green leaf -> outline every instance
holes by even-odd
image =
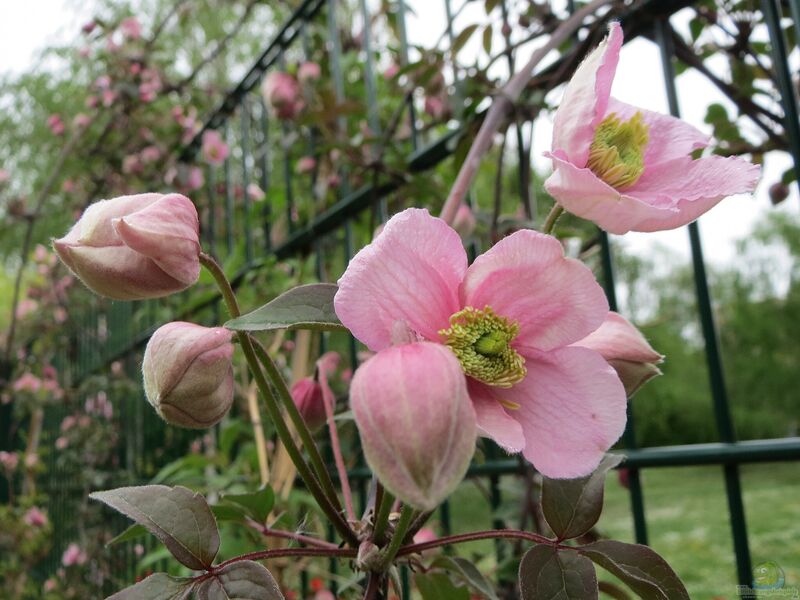
[[[116,544],[146,536],[148,533],[147,529],[143,526],[139,524],[133,524],[121,533],[109,541],[106,545],[106,548]]]
[[[266,520],[274,505],[274,492],[270,486],[265,486],[256,492],[244,494],[227,494],[222,497],[223,501],[237,506],[241,510],[243,507],[245,513],[252,517],[256,521],[263,524]]]
[[[519,567],[520,596],[522,600],[590,600],[597,599],[599,593],[595,570],[590,560],[571,550],[559,550],[552,545],[540,544],[535,546],[524,555]]]
[[[224,521],[245,522],[245,516],[243,512],[240,508],[225,504],[219,504],[217,505],[212,505],[211,509],[218,523]]]
[[[141,581],[110,596],[105,600],[184,600],[188,598],[193,586],[193,580],[189,578],[176,578],[163,573],[155,573]]]
[[[497,596],[493,586],[476,567],[473,563],[466,559],[461,557],[438,556],[432,563],[431,567],[437,567],[457,573],[470,588],[485,598],[492,600],[497,600]]]
[[[419,573],[415,575],[415,583],[419,592],[424,600],[469,600],[470,595],[468,589],[462,586],[456,587],[446,574],[442,573],[433,573],[423,574]]]
[[[602,540],[579,548],[579,552],[617,577],[642,598],[657,600],[688,600],[689,596],[681,580],[665,560],[649,547],[636,544],[631,544],[610,540]]]
[[[492,46],[493,38],[493,28],[491,24],[487,24],[484,28],[482,36],[482,40],[483,48],[487,55],[491,55]]]
[[[622,461],[623,456],[610,454],[605,456],[596,470],[590,475],[584,478],[564,480],[544,478],[542,490],[542,508],[546,521],[559,539],[569,539],[579,537],[591,529],[599,519],[603,504],[605,479],[607,472]]]
[[[220,540],[216,522],[208,505],[202,496],[184,487],[170,487],[159,485],[125,487],[90,494],[90,498],[100,501],[117,510],[145,527],[163,542],[172,555],[184,565],[194,570],[203,570],[210,567],[219,549]]]
[[[203,581],[197,588],[197,599],[204,600],[285,600],[276,581],[268,570],[258,563],[251,561],[236,561],[215,572],[214,576]]]
[[[335,284],[309,284],[296,287],[287,291],[256,310],[225,323],[226,328],[237,331],[260,331],[282,329],[307,329],[337,331],[347,331],[336,315],[333,304],[333,300],[338,288]]]
[[[471,24],[463,29],[452,42],[451,51],[452,55],[456,55],[470,39],[477,29],[479,25],[477,24]]]

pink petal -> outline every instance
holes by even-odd
[[[521,424],[509,414],[499,401],[496,393],[500,389],[467,378],[469,394],[476,412],[478,428],[481,435],[491,438],[499,445],[509,453],[519,453],[525,448],[525,439]]]
[[[157,297],[174,293],[185,288],[146,257],[124,246],[113,246],[101,248],[95,248],[88,246],[70,246],[61,250],[68,254],[69,260],[64,261],[92,290],[101,295],[118,300],[134,300]]]
[[[402,321],[415,332],[429,340],[439,341],[438,330],[449,327],[449,316],[460,310],[458,289],[466,271],[467,258],[459,235],[440,219],[433,217],[425,209],[407,209],[391,218],[374,241],[357,253],[338,282],[339,288],[334,300],[335,310],[340,320],[353,334],[374,352],[391,345],[395,321]]]
[[[623,36],[620,24],[612,21],[607,38],[581,63],[568,84],[554,119],[552,147],[553,151],[563,151],[571,162],[581,167],[586,165],[590,147],[596,127],[605,116],[611,87],[616,69],[623,40]]]
[[[688,123],[678,118],[639,108],[610,97],[606,115],[614,113],[622,120],[626,121],[633,117],[637,112],[641,113],[644,121],[649,127],[649,138],[644,157],[645,171],[650,170],[662,163],[678,158],[687,156],[695,150],[706,147],[709,142],[709,137]]]
[[[642,218],[630,227],[631,230],[647,232],[673,229],[690,223],[712,208],[724,198],[733,194],[751,192],[757,184],[761,168],[740,157],[709,156],[695,160],[688,157],[677,159],[661,164],[656,169],[646,170],[639,181],[625,193],[638,201],[671,210],[668,216],[656,215],[651,218]]]
[[[624,429],[626,421],[626,392],[615,372],[598,353],[584,348],[570,347],[527,357],[528,375],[523,381],[509,389],[497,391],[503,398],[518,404],[520,409],[508,411],[522,426],[526,442],[523,454],[543,475],[553,478],[572,478],[585,476],[596,468],[606,451],[618,440]]]
[[[137,252],[152,259],[160,268],[180,282],[190,286],[198,279],[200,267],[198,259],[200,250],[199,239],[199,219],[193,203],[187,198],[179,194],[169,194],[161,197],[157,201],[143,209],[113,221],[114,228],[123,242]]]
[[[656,363],[662,360],[663,356],[654,350],[636,327],[618,313],[611,311],[607,316],[602,325],[588,336],[576,343],[575,345],[591,349],[599,353],[607,360],[618,359],[640,363]]]
[[[554,237],[523,229],[503,239],[483,255],[479,256],[469,268],[462,289],[463,305],[483,309],[488,304],[497,315],[517,321],[520,326],[520,332],[513,345],[518,349],[525,348],[548,350],[578,341],[599,327],[608,311],[608,305],[602,289],[589,269],[578,261],[564,257],[562,246]]]
[[[656,223],[675,218],[679,212],[668,203],[653,207],[647,202],[619,192],[601,180],[590,170],[586,168],[581,169],[567,161],[558,152],[549,156],[553,161],[554,171],[545,182],[545,189],[569,212],[583,218],[594,222],[603,229],[613,234],[622,234],[632,230],[637,230],[638,225],[645,221]]]
[[[67,235],[67,239],[76,234],[80,236],[77,241],[86,246],[99,246],[122,245],[112,225],[112,220],[132,213],[145,208],[158,201],[164,195],[156,193],[141,194],[117,197],[109,200],[103,200],[96,202],[89,206],[73,229]]]

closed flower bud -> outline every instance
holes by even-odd
[[[145,351],[142,368],[146,397],[160,416],[173,425],[189,428],[207,428],[219,422],[231,407],[234,389],[232,360],[233,346],[231,342],[232,332],[222,327],[209,328],[185,322],[173,322],[160,327],[151,338]]]
[[[597,330],[575,344],[597,351],[615,369],[625,388],[629,398],[649,380],[662,373],[656,365],[662,361],[664,357],[653,349],[638,329],[623,317],[614,312],[609,312],[605,320]]]
[[[293,384],[291,391],[292,398],[301,415],[309,428],[312,432],[316,431],[322,427],[326,420],[326,416],[322,393],[322,389],[319,383],[310,377],[304,377]]]
[[[61,260],[96,294],[117,300],[133,300],[161,297],[184,290],[198,281],[200,268],[199,219],[192,201],[179,194],[147,193],[99,201],[91,205],[64,238],[53,240],[53,245]]]
[[[442,345],[425,341],[386,348],[357,369],[351,384],[350,400],[367,462],[381,481],[396,497],[418,509],[431,510],[443,501],[463,479],[474,451],[477,429],[475,412],[467,392],[466,380],[455,355]]]
[[[276,116],[281,119],[292,119],[305,107],[298,81],[290,74],[283,72],[272,72],[266,76],[261,88],[262,94],[265,100],[272,108]]]

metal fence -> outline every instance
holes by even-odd
[[[296,212],[309,190],[292,174],[298,153],[312,155],[318,150],[313,132],[308,130],[290,145],[285,142],[294,133],[286,123],[272,119],[257,89],[265,74],[304,57],[311,35],[324,34],[329,54],[329,69],[338,101],[351,100],[342,71],[342,45],[340,21],[343,10],[363,23],[361,58],[365,96],[357,99],[366,110],[368,127],[375,136],[381,133],[376,47],[367,0],[342,5],[338,0],[303,0],[245,76],[207,120],[204,127],[182,153],[188,162],[197,154],[205,130],[222,130],[233,151],[222,167],[209,167],[206,173],[207,189],[196,201],[201,214],[201,230],[208,248],[223,261],[239,252],[243,256],[234,283],[241,283],[247,274],[271,264],[267,257],[287,258],[314,255],[318,279],[334,282],[356,250],[370,240],[372,229],[405,203],[395,193],[403,181],[377,173],[358,185],[343,171],[335,202],[303,217]],[[745,463],[800,459],[800,438],[736,442],[706,273],[699,227],[696,223],[688,226],[699,320],[702,332],[719,443],[641,449],[636,445],[635,415],[631,413],[623,443],[630,474],[630,501],[636,541],[647,544],[646,494],[640,475],[642,469],[695,465],[718,465],[724,474],[738,583],[749,587],[753,581],[739,466]],[[114,303],[106,315],[89,315],[91,323],[103,318],[114,336],[101,348],[89,327],[78,341],[79,363],[72,366],[77,380],[124,357],[135,370],[134,356],[164,317],[155,304]],[[616,4],[601,20],[620,19],[628,41],[643,35],[658,44],[671,114],[679,114],[673,62],[676,58],[670,15],[695,3],[690,0],[642,0]],[[761,9],[770,32],[774,69],[779,83],[784,115],[783,129],[796,167],[800,164],[800,122],[781,24],[783,5],[777,0],[762,0]],[[470,134],[467,123],[446,132],[420,130],[411,101],[404,108],[411,114],[405,169],[410,173],[420,173],[450,159],[461,136]],[[149,445],[144,436],[158,437],[166,431],[138,400],[123,404],[124,418],[134,425],[128,429],[129,440],[123,442],[127,472],[135,479],[148,471],[130,461]],[[600,40],[604,28],[595,27],[550,67],[537,76],[527,93],[547,92],[567,80],[585,52]],[[472,466],[469,476],[487,478],[493,509],[502,503],[501,476],[521,474],[527,466],[488,445],[485,462]],[[537,203],[527,168],[531,161],[522,139],[523,128],[532,124],[521,120],[514,124],[516,139],[520,197],[528,216],[535,216]],[[614,277],[613,245],[606,234],[601,234],[602,278],[612,311],[617,308]],[[397,57],[401,65],[408,63],[410,50],[406,35],[406,5],[393,2],[400,41]],[[212,297],[174,312],[183,316],[216,310],[218,298]],[[363,504],[368,471],[361,465],[351,472]],[[442,0],[447,18],[446,39],[454,43],[452,1]],[[267,199],[257,203],[244,191],[250,183],[258,183]],[[451,64],[452,88],[457,96],[464,74],[457,64]],[[278,220],[285,222],[287,235],[275,244],[269,232]],[[450,506],[445,502],[439,517],[446,534],[450,526]],[[351,339],[347,345],[351,367],[357,367],[357,343]],[[792,16],[800,15],[799,0],[789,0]],[[509,52],[508,65],[513,70],[514,58]]]

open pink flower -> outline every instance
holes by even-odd
[[[207,163],[218,166],[223,164],[229,154],[229,148],[218,131],[214,130],[208,130],[203,134],[202,141],[202,147],[201,151],[203,157]]]
[[[567,86],[555,118],[551,154],[554,171],[545,183],[546,190],[565,208],[576,215],[594,222],[611,233],[620,234],[630,231],[648,232],[672,229],[692,222],[727,196],[754,190],[759,174],[758,167],[739,157],[709,156],[693,160],[691,153],[708,145],[710,138],[680,119],[637,108],[609,96],[624,35],[618,23],[612,23],[608,37],[584,60]]]
[[[420,339],[447,345],[457,357],[465,374],[480,430],[510,452],[521,452],[543,473],[551,477],[577,477],[590,473],[622,432],[626,421],[626,393],[617,375],[596,350],[570,346],[600,327],[609,309],[604,294],[590,270],[576,260],[565,258],[560,244],[555,238],[525,229],[505,238],[469,266],[459,235],[442,220],[430,216],[425,209],[407,209],[390,219],[380,235],[353,258],[341,279],[334,303],[337,315],[359,340],[377,353],[395,344]]]

